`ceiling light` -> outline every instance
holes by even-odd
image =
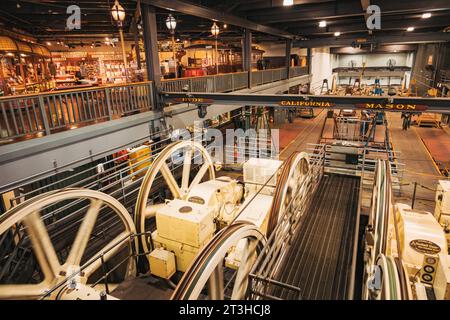
[[[224,29],[227,29],[227,25],[226,22],[223,26]]]
[[[414,31],[414,27],[408,27],[407,30],[409,32]]]
[[[327,24],[325,20],[323,20],[319,22],[319,27],[323,27],[322,28],[327,26]]]
[[[124,9],[117,0],[116,0],[112,8],[111,9],[111,13],[114,20],[118,22],[123,22],[125,19],[126,14]]]
[[[52,45],[51,42],[46,42],[47,45],[50,46]]]
[[[427,19],[431,17],[431,13],[423,13],[422,15],[422,19]]]
[[[175,30],[176,29],[177,23],[176,19],[171,15],[173,14],[169,14],[166,20],[166,26],[172,34]]]
[[[293,1],[294,0],[283,0],[283,6],[292,6],[294,4]]]
[[[339,32],[335,32],[334,35],[336,37],[338,37],[342,34]]]
[[[214,23],[211,28],[211,32],[214,37],[217,37],[219,35],[220,31],[220,30],[216,23],[214,21]]]

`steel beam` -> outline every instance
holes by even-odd
[[[238,11],[249,11],[261,9],[271,9],[277,7],[283,7],[283,0],[265,0],[263,1],[255,1],[255,3],[253,3],[249,1],[245,3],[243,3],[238,7]],[[313,4],[323,3],[330,2],[330,0],[294,0],[294,6],[298,5]]]
[[[159,61],[158,51],[157,32],[157,21],[156,17],[155,8],[143,3],[141,10],[142,14],[145,51],[147,71],[148,80],[153,81],[158,88],[160,86],[161,72]]]
[[[450,41],[450,33],[438,32],[432,32],[428,33],[421,33],[404,35],[376,36],[372,38],[366,37],[367,43],[392,44],[404,44],[427,43],[446,42]],[[351,46],[356,39],[354,38],[338,38],[335,37],[331,38],[325,38],[306,40],[294,41],[294,47],[308,48],[323,47],[344,47]]]
[[[284,108],[305,108],[348,109],[383,111],[411,112],[415,113],[419,112],[450,113],[450,98],[436,98],[406,97],[350,96],[316,95],[297,95],[253,94],[217,93],[163,93],[163,98],[165,103],[190,103],[200,105],[254,105]]]
[[[247,72],[248,72],[248,88],[251,88],[252,84],[252,33],[249,29],[245,29],[244,31],[243,46],[242,45],[243,53],[243,70]]]
[[[221,22],[251,30],[286,38],[292,39],[296,36],[294,35],[279,29],[256,23],[252,21],[220,11],[178,0],[141,0],[142,3],[173,11],[175,11],[190,15]]]
[[[299,34],[310,37],[314,35],[326,35],[331,36],[338,31],[342,34],[355,33],[363,33],[369,31],[370,35],[372,30],[368,30],[365,22],[361,18],[361,21],[351,21],[343,23],[335,24],[330,23],[330,25],[324,31],[316,25],[303,27],[293,26],[292,29],[299,30]],[[412,24],[411,20],[405,17],[403,18],[399,16],[392,16],[395,18],[382,18],[382,30],[380,31],[386,32],[391,30],[404,31]],[[449,16],[443,16],[441,17],[433,17],[433,19],[421,19],[414,23],[415,30],[419,32],[424,29],[430,30],[430,28],[442,29],[448,25]]]
[[[137,27],[136,19],[133,19],[134,35],[135,53],[136,54],[137,68],[139,70],[141,70],[142,67],[141,64],[140,50],[139,45],[139,31]]]
[[[286,51],[285,56],[286,60],[285,65],[287,69],[287,79],[291,78],[290,77],[290,74],[289,69],[290,71],[291,56],[292,40],[288,39],[287,41],[286,39]]]
[[[153,106],[155,106],[155,111],[161,111],[162,106],[159,102],[159,97],[157,92],[161,86],[161,71],[158,50],[157,27],[157,20],[155,10],[155,8],[144,3],[141,3],[141,10],[143,26],[143,38],[144,42],[147,74],[147,79],[153,82],[152,98]]]

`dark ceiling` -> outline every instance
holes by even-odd
[[[222,14],[232,15],[294,35],[295,37],[311,39],[333,37],[334,32],[340,32],[342,37],[359,37],[369,34],[365,21],[365,8],[369,5],[378,5],[382,11],[381,30],[374,30],[373,35],[408,35],[416,33],[433,32],[440,32],[450,25],[450,0],[340,0],[336,1],[322,0],[294,0],[294,6],[284,7],[283,0],[192,0],[191,3],[218,11],[218,21]],[[69,37],[79,38],[96,36],[102,37],[117,34],[117,28],[111,19],[110,10],[115,0],[84,0],[72,1],[50,0],[1,0],[0,17],[1,28],[21,30],[40,39],[61,39]],[[196,17],[178,12],[172,12],[178,21],[177,30],[177,37],[181,39],[209,38],[212,20]],[[82,14],[82,29],[69,32],[65,30],[67,16],[66,9],[71,4],[80,5]],[[132,18],[135,14],[138,0],[119,0],[127,14],[125,29],[131,39]],[[243,29],[229,24],[227,29],[223,30],[223,23],[219,23],[222,32],[220,38],[238,41],[242,38]],[[168,32],[165,26],[165,20],[169,11],[158,6],[157,12],[159,38],[167,38]],[[282,39],[281,32],[279,37],[275,34],[268,35],[260,32],[254,32],[255,41],[276,41]],[[422,19],[421,14],[429,11],[433,16],[428,19]],[[327,28],[320,28],[318,24],[320,20],[327,20]],[[180,0],[167,0],[163,2],[169,7]],[[415,30],[407,33],[406,29],[412,26]],[[151,0],[140,0],[151,3]]]

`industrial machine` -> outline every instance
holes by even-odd
[[[31,253],[36,262],[31,281],[12,277],[8,283],[0,283],[0,299],[115,299],[115,290],[121,289],[121,284],[133,281],[140,271],[139,263],[141,256],[146,262],[148,273],[168,283],[178,282],[176,293],[186,295],[187,279],[194,274],[200,275],[189,292],[190,298],[200,298],[205,295],[205,287],[209,285],[207,295],[213,299],[223,299],[226,289],[220,280],[230,272],[236,274],[231,293],[232,299],[241,299],[245,297],[249,273],[257,255],[266,238],[278,223],[286,198],[301,191],[288,181],[296,181],[302,176],[307,176],[308,157],[306,153],[296,153],[285,163],[269,159],[250,159],[243,165],[244,180],[240,181],[227,177],[216,177],[216,168],[206,148],[199,143],[191,141],[179,141],[169,145],[152,161],[142,180],[134,212],[130,214],[119,201],[101,192],[85,189],[64,189],[41,194],[14,207],[0,217],[0,233],[7,241],[2,243],[1,251],[13,253],[3,256],[2,266],[9,269],[12,275],[23,264],[15,260],[17,251],[25,250],[24,260]],[[161,204],[152,196],[156,180],[159,188],[165,184],[170,192]],[[148,149],[128,160],[149,162]],[[198,260],[209,256],[208,262],[200,268]],[[74,209],[63,211],[70,204],[74,205]],[[74,225],[73,237],[70,232],[69,225]],[[283,167],[283,179],[279,179],[280,171]],[[61,250],[63,244],[70,249]]]
[[[151,273],[156,276],[169,279],[174,275],[173,269],[185,273],[191,265],[194,259],[219,231],[238,221],[250,222],[262,235],[266,235],[277,178],[277,173],[283,162],[276,160],[251,158],[243,166],[244,179],[243,183],[228,177],[215,178],[214,165],[207,151],[199,144],[188,140],[170,145],[157,158],[145,176],[137,202],[135,220],[138,232],[142,234],[140,241],[144,252],[152,251],[148,257]],[[171,190],[172,198],[160,204],[148,203],[149,193],[159,172]],[[234,246],[230,247],[225,258],[225,266],[239,271],[247,240],[243,239]],[[171,161],[172,154],[184,153],[182,169],[181,185],[177,184],[168,166]],[[191,179],[191,161],[194,157],[195,163],[202,163],[196,175]],[[148,236],[148,220],[156,217],[156,230]]]
[[[410,206],[400,203],[394,204],[392,200],[390,173],[390,164],[379,161],[377,167],[372,209],[365,237],[365,278],[363,294],[363,299],[388,300],[448,300],[450,296],[450,257],[448,249],[446,218],[445,214],[448,197],[448,186],[447,181],[441,181],[436,196],[436,207],[435,214],[411,209]]]

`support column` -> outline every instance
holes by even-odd
[[[311,74],[311,61],[312,63],[311,54],[311,48],[307,48],[307,66],[308,74]]]
[[[287,75],[286,79],[289,79],[290,77],[290,73],[291,55],[292,41],[293,40],[289,39],[287,40],[286,41],[286,54],[285,52],[286,63],[285,63],[287,70]]]
[[[141,9],[143,25],[143,36],[145,47],[146,66],[147,72],[147,76],[148,80],[153,81],[156,87],[160,87],[161,83],[161,70],[159,60],[158,52],[157,31],[157,22],[156,17],[155,8],[142,2]]]
[[[252,69],[252,33],[250,30],[246,29],[244,31],[243,48],[242,46],[243,52],[243,69],[248,72],[248,88],[251,88],[252,84],[252,77],[251,73]]]
[[[135,19],[133,20],[135,32],[134,34],[135,50],[137,65],[137,69],[140,70],[142,68],[140,56],[139,39],[139,29],[137,28],[137,24]]]
[[[164,106],[160,104],[158,96],[158,90],[161,86],[161,71],[158,52],[157,31],[157,24],[155,8],[142,2],[141,7],[141,11],[143,26],[143,37],[145,48],[145,52],[147,75],[147,79],[153,82],[152,99],[152,106],[154,111],[161,111]]]

